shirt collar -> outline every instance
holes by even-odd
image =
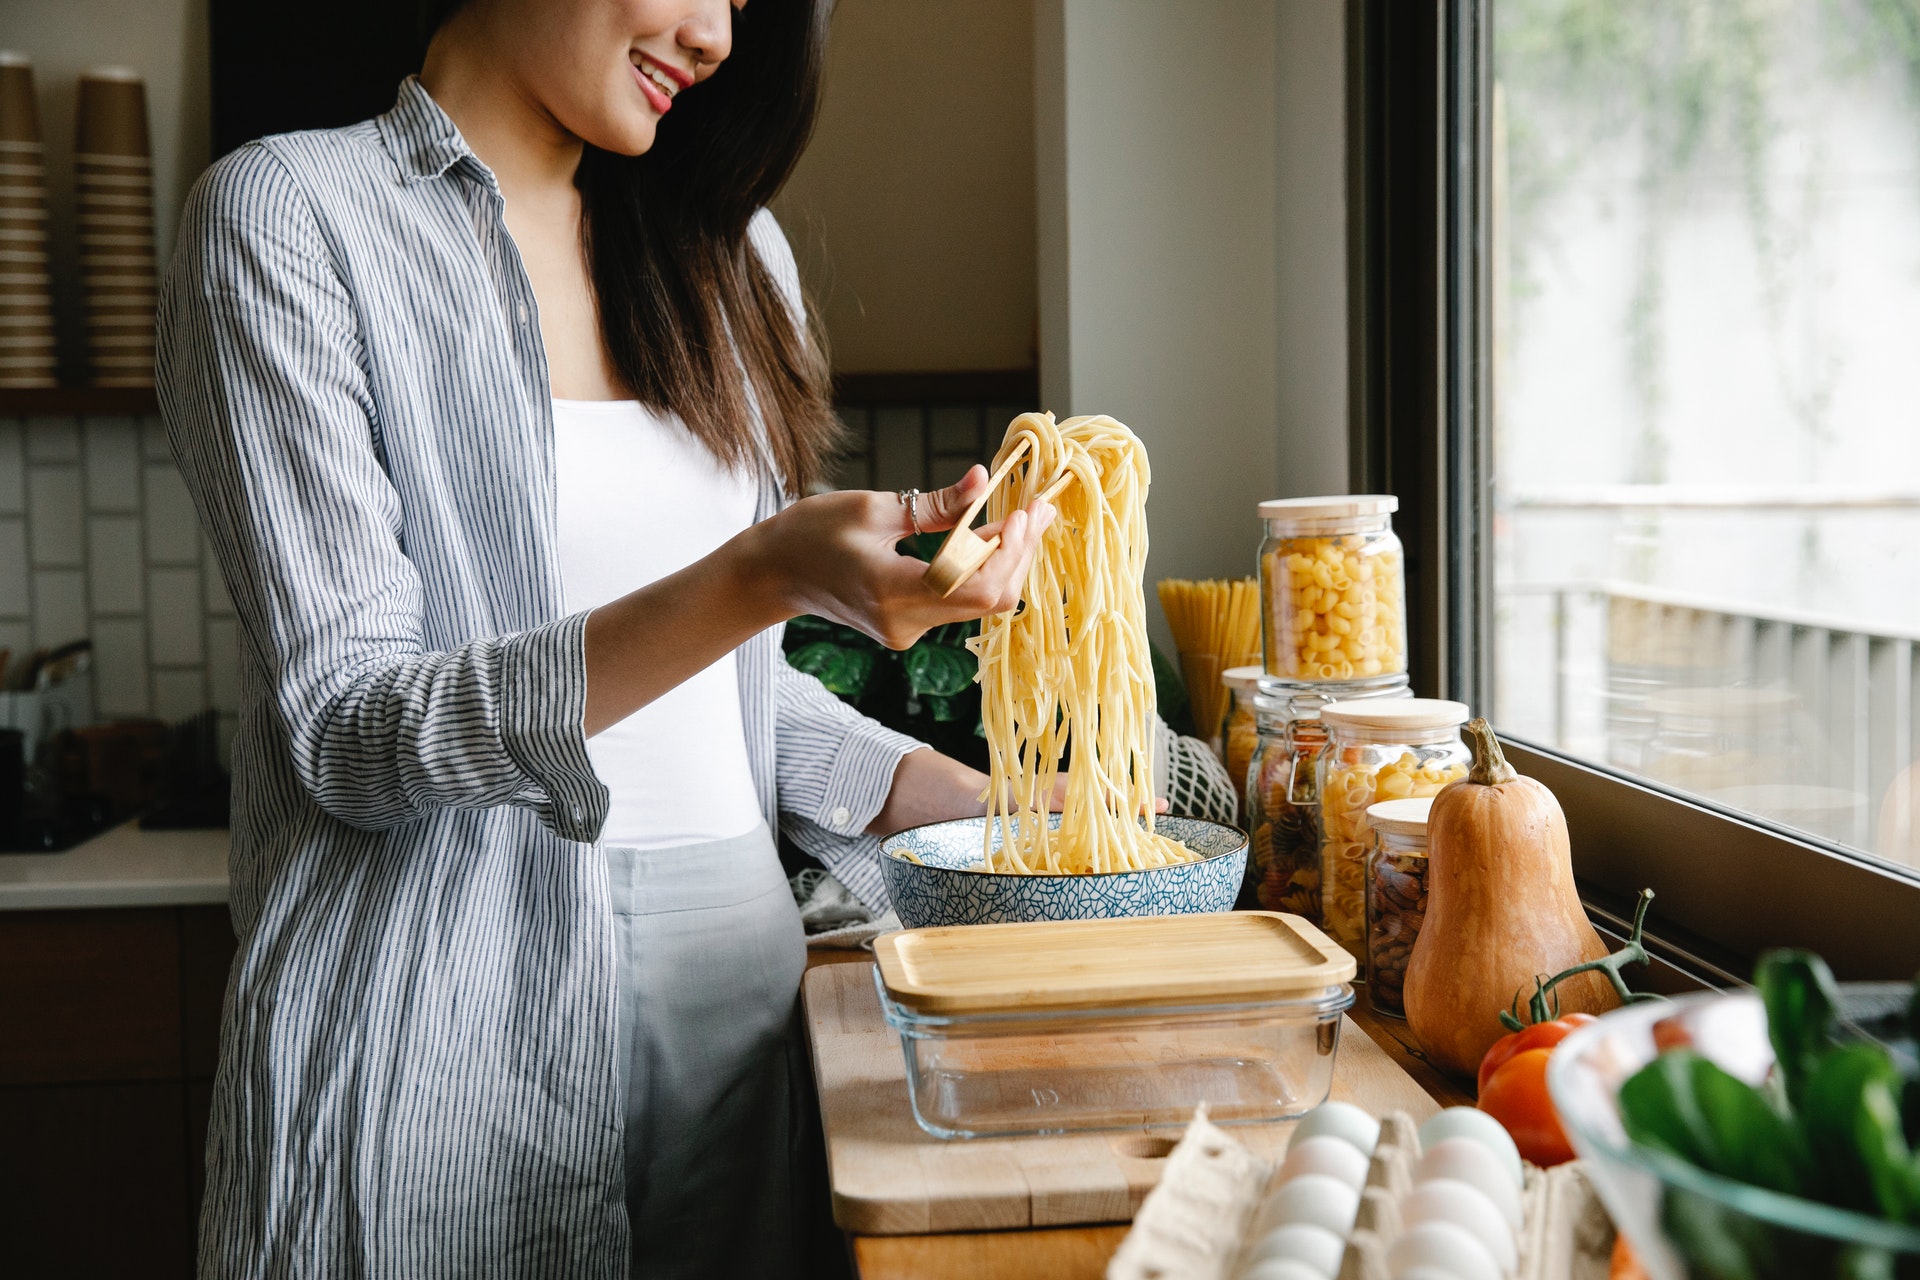
[[[441,176],[463,161],[468,161],[489,188],[498,189],[491,172],[474,153],[448,115],[420,84],[417,76],[411,74],[401,83],[394,107],[376,119],[377,127],[405,182],[412,183]]]

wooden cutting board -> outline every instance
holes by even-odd
[[[1156,1181],[1179,1130],[941,1141],[921,1131],[912,1114],[899,1038],[883,1021],[870,964],[823,964],[806,975],[803,1002],[824,1127],[835,1217],[841,1228],[859,1235],[900,1235],[1129,1221]],[[1332,1095],[1378,1113],[1401,1108],[1420,1122],[1439,1109],[1428,1093],[1349,1020],[1344,1021]],[[1264,1154],[1283,1151],[1294,1122],[1234,1126],[1234,1136]]]

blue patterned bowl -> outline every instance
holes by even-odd
[[[897,915],[906,927],[1222,912],[1232,909],[1241,885],[1248,849],[1248,836],[1236,828],[1192,818],[1160,817],[1154,828],[1202,855],[1199,861],[1138,871],[1080,875],[986,873],[968,869],[981,863],[985,818],[962,819],[908,829],[885,838],[879,851],[883,877]],[[921,860],[918,864],[900,856],[904,851]]]

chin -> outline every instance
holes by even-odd
[[[650,150],[655,141],[658,121],[649,113],[638,113],[634,116],[607,121],[604,128],[595,131],[598,136],[590,136],[585,139],[601,150],[628,156],[638,156]]]

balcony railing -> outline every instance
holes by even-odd
[[[1505,720],[1523,719],[1568,751],[1904,865],[1920,867],[1920,767],[1915,760],[1915,723],[1920,717],[1920,631],[1607,580],[1503,583],[1497,590],[1508,644],[1527,633],[1547,650],[1501,653],[1502,672],[1546,667],[1547,706],[1517,695],[1495,711]],[[1497,504],[1502,515],[1541,517],[1550,513],[1747,512],[1826,514],[1920,511],[1920,494],[1901,490],[1610,485],[1509,493]],[[1529,600],[1544,605],[1548,615],[1523,628],[1513,621]]]

